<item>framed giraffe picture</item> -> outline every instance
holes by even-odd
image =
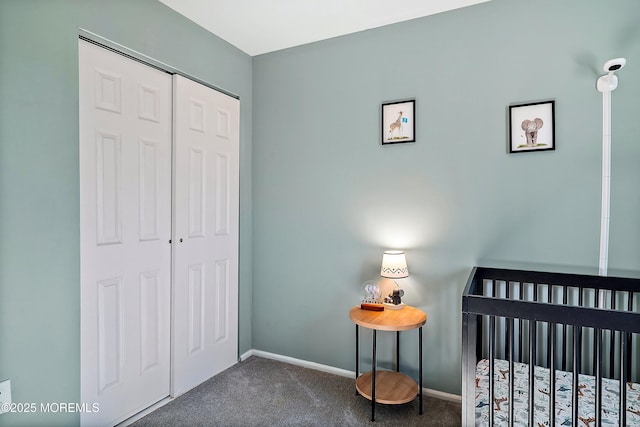
[[[383,145],[389,144],[415,142],[415,100],[405,100],[386,103],[382,103],[382,123],[381,136]]]

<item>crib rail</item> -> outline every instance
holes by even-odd
[[[463,300],[463,313],[496,316],[526,320],[547,322],[584,327],[598,328],[633,333],[640,333],[640,313],[613,310],[608,309],[573,306],[516,300],[499,299],[490,297],[474,296]]]
[[[489,379],[494,375],[494,361],[498,356],[509,361],[509,401],[513,402],[513,365],[516,361],[529,363],[529,378],[533,378],[535,365],[544,366],[554,373],[557,369],[581,374],[587,371],[598,379],[596,386],[596,425],[600,425],[601,385],[602,377],[619,378],[622,385],[627,381],[639,378],[640,342],[640,279],[621,278],[476,267],[471,273],[462,298],[463,344],[462,364],[463,374],[463,425],[473,425],[475,414],[475,377],[476,365],[481,358],[489,359]],[[573,425],[578,425],[578,375],[573,375]],[[529,398],[529,425],[534,425],[534,401]],[[554,425],[554,399],[550,400],[549,421]],[[625,388],[621,386],[620,407],[624,408]],[[555,390],[555,375],[550,375],[550,389]],[[625,411],[621,409],[620,426],[625,426]],[[493,402],[493,381],[489,382],[489,394]],[[513,420],[513,405],[509,405],[510,419]],[[530,382],[529,396],[533,396],[533,382]],[[493,425],[493,409],[489,413],[490,424]]]
[[[552,284],[567,287],[578,287],[633,292],[640,292],[640,279],[563,273],[559,273],[505,269],[482,267],[474,267],[471,273],[463,295],[477,295],[479,290],[478,285],[482,280],[487,279],[499,281],[507,281],[548,284]]]

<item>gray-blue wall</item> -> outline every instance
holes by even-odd
[[[476,6],[259,56],[254,58],[253,187],[253,254],[254,266],[253,347],[351,370],[355,367],[354,328],[348,317],[349,308],[360,301],[363,281],[377,278],[383,249],[405,249],[411,277],[400,282],[406,290],[406,302],[426,311],[424,386],[459,395],[461,344],[460,296],[470,269],[476,264],[593,273],[597,272],[600,227],[602,100],[594,85],[606,59],[626,55],[629,65],[619,72],[620,86],[613,94],[613,135],[610,272],[637,275],[640,270],[640,139],[640,3],[636,0],[595,1],[573,0],[496,0]],[[550,99],[556,100],[556,151],[507,154],[508,105]],[[380,106],[384,101],[416,98],[416,143],[380,146]],[[403,340],[403,364],[415,373],[417,356],[415,332]],[[382,344],[382,357],[392,360],[388,336]]]
[[[240,352],[251,349],[251,176],[252,58],[154,0],[81,1],[77,0],[0,0],[0,380],[11,377],[14,402],[80,402],[80,335],[78,129],[78,26],[184,71],[193,76],[239,95],[241,99],[241,161]],[[38,414],[0,414],[0,425],[73,425],[79,422],[78,414]]]

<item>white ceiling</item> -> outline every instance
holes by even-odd
[[[160,0],[161,2],[250,55],[253,56],[290,47],[421,17],[484,2],[490,0]]]

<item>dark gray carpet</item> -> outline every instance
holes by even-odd
[[[423,396],[424,415],[418,415],[418,399],[403,405],[376,405],[376,424],[370,424],[371,402],[361,396],[355,396],[355,379],[344,377],[273,360],[253,356],[239,363],[134,423],[134,427],[157,426],[358,426],[374,425],[383,426],[400,425],[408,427],[415,426],[461,426],[461,404]]]

